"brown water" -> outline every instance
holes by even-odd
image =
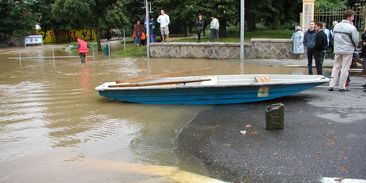
[[[274,67],[261,67],[247,64],[243,70],[237,60],[213,60],[145,59],[115,58],[108,60],[99,55],[96,61],[91,61],[87,64],[81,65],[78,58],[53,60],[48,58],[16,60],[8,57],[18,57],[19,49],[0,49],[0,182],[188,182],[208,182],[216,180],[208,177],[207,170],[198,163],[184,162],[176,150],[175,139],[180,130],[198,114],[204,110],[208,110],[213,106],[157,105],[147,105],[111,102],[104,98],[100,97],[94,88],[104,82],[130,78],[171,72],[195,70],[202,68],[210,67],[210,70],[192,73],[186,75],[205,74],[269,73],[293,73],[293,69]],[[52,56],[51,46],[41,47],[21,48],[22,56]],[[56,51],[56,55],[72,55],[72,54]]]

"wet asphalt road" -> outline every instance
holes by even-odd
[[[210,171],[212,176],[231,182],[324,182],[328,180],[339,181],[345,178],[350,179],[366,179],[366,93],[361,89],[360,85],[365,83],[366,79],[362,77],[352,77],[351,92],[341,92],[337,91],[329,92],[325,85],[298,94],[271,101],[258,103],[231,105],[218,105],[200,114],[188,125],[183,129],[178,138],[178,150],[189,154],[207,167]],[[265,108],[275,103],[283,103],[285,107],[285,126],[283,130],[271,131],[265,130]],[[239,133],[245,129],[246,134]]]

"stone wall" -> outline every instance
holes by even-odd
[[[206,43],[178,42],[172,42],[170,43],[152,43],[150,47],[150,52],[152,57],[159,58],[197,58],[220,59],[238,59],[240,55],[240,43],[222,43],[210,42]],[[286,59],[295,58],[296,56],[292,54],[291,41],[288,39],[252,39],[250,44],[244,44],[244,53],[246,59]]]

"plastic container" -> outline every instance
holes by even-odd
[[[272,106],[268,106],[266,110],[266,129],[269,130],[279,130],[284,128],[284,104],[280,103],[276,103],[278,104],[273,104]]]

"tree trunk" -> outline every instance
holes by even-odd
[[[248,31],[254,31],[256,30],[255,19],[255,15],[254,15],[251,13],[246,13],[247,27]]]
[[[223,18],[220,22],[220,26],[219,31],[220,37],[227,37],[227,28],[226,30],[227,26],[227,22],[225,18]]]
[[[184,34],[186,38],[188,36],[187,29],[187,24],[185,22],[184,27]]]
[[[277,30],[279,29],[280,21],[280,13],[279,11],[275,11],[272,13],[273,17],[272,28],[273,30]]]
[[[100,32],[99,28],[96,27],[95,32],[96,34],[97,48],[98,51],[102,51],[102,49],[100,39]]]
[[[255,19],[255,13],[253,13],[252,9],[256,7],[252,6],[253,5],[253,1],[247,1],[249,0],[245,1],[245,18],[248,32],[249,31],[254,31],[256,30]]]

